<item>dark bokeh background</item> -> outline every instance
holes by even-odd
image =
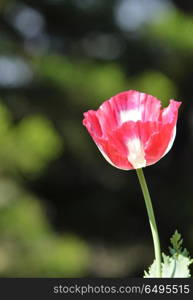
[[[162,250],[168,252],[169,240],[176,228],[182,233],[185,245],[193,255],[193,126],[193,1],[141,0],[71,0],[17,1],[1,0],[0,5],[0,259],[0,276],[112,276],[143,276],[143,270],[153,261],[153,245],[144,203],[135,171],[126,172],[114,168],[107,163],[97,149],[82,124],[83,112],[89,109],[97,109],[102,102],[116,93],[130,89],[136,89],[159,97],[166,107],[170,98],[182,101],[175,144],[170,153],[157,164],[144,169],[153,200],[161,239]]]

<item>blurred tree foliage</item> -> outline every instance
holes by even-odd
[[[192,158],[193,144],[192,100],[193,96],[192,78],[193,72],[193,2],[158,0],[114,0],[110,1],[94,0],[68,0],[21,1],[7,0],[0,3],[0,98],[0,276],[140,276],[142,269],[151,263],[153,253],[150,233],[141,192],[138,185],[135,172],[125,172],[114,169],[103,160],[82,124],[82,113],[89,109],[95,109],[106,99],[123,90],[136,89],[155,95],[162,100],[164,107],[172,97],[183,101],[175,144],[171,152],[155,166],[150,167],[145,170],[154,202],[163,248],[167,247],[169,238],[176,228],[182,233],[186,247],[193,252],[192,192],[193,162]]]
[[[38,116],[34,115],[29,117],[24,118],[16,125],[14,127],[11,121],[11,117],[7,109],[2,105],[0,105],[0,136],[1,142],[0,159],[1,171],[6,171],[15,173],[16,171],[25,173],[29,175],[34,173],[36,174],[42,170],[47,164],[50,160],[56,157],[60,153],[62,146],[62,142],[54,129],[52,125],[47,119],[42,116]]]

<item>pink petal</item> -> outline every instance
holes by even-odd
[[[118,148],[117,149],[116,143],[112,142],[112,140],[108,140],[97,138],[95,141],[99,149],[106,160],[111,164],[116,167],[120,169],[127,170],[133,169],[132,165],[129,162],[126,155],[125,154],[125,150],[123,151],[120,150],[125,147],[122,145]]]
[[[141,152],[143,145],[140,140],[139,125],[140,121],[136,122],[131,121],[125,123],[120,127],[113,131],[108,133],[107,139],[93,137],[93,138],[99,149],[107,160],[109,162],[118,168],[128,170],[136,168],[137,164],[143,163],[143,167],[146,165],[145,159],[144,161],[141,156]],[[140,162],[137,161],[140,159]],[[136,159],[137,163],[135,164]],[[145,161],[145,165],[144,164]]]
[[[91,110],[87,111],[89,112],[84,113],[84,117],[83,124],[87,129],[89,132],[91,136],[102,136],[103,133],[98,119],[95,111]]]
[[[119,126],[123,123],[129,121],[139,121],[137,120],[146,121],[156,121],[159,117],[161,105],[160,101],[155,97],[133,90],[120,93],[113,97],[109,101],[105,101],[101,106],[101,108],[107,106],[107,102],[111,106],[111,110],[113,110],[113,114],[116,116],[115,121],[116,119],[115,125]],[[108,111],[109,116],[112,114]]]
[[[147,162],[148,165],[152,164],[156,162],[168,153],[172,146],[175,138],[176,130],[176,125],[178,114],[178,109],[181,104],[181,102],[177,102],[173,100],[170,100],[170,103],[168,107],[160,111],[160,115],[159,120],[157,127],[157,133],[155,129],[155,132],[151,136],[145,147],[146,158]]]

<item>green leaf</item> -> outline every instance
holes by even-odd
[[[163,252],[162,274],[162,277],[165,278],[186,278],[191,277],[190,273],[189,266],[192,262],[192,260],[188,257],[183,256],[182,254],[172,256],[166,256]]]
[[[176,230],[174,234],[173,235],[170,240],[173,247],[174,248],[169,247],[170,251],[171,254],[178,253],[180,253],[182,248],[183,239],[181,238],[181,234]]]
[[[170,241],[173,247],[169,247],[170,254],[172,255],[177,254],[181,254],[187,257],[189,256],[189,253],[185,247],[183,250],[182,246],[183,240],[181,237],[181,234],[176,230],[172,237],[171,237]]]
[[[144,271],[144,278],[153,278],[157,277],[157,275],[156,262],[154,259],[154,262],[150,266],[148,270],[149,271]]]
[[[163,253],[162,254],[163,259],[162,266],[162,278],[186,278],[191,277],[189,266],[193,263],[193,259],[191,259],[187,250],[187,249],[182,247],[183,241],[182,237],[181,239],[181,234],[176,230],[170,240],[171,244],[169,248],[170,256],[168,256]],[[152,278],[156,277],[156,264],[155,259],[153,263],[149,268],[149,270],[144,272],[144,277],[147,278]]]

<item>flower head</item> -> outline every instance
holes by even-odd
[[[176,133],[176,125],[178,114],[178,109],[181,103],[170,99],[169,107],[161,109],[161,103],[157,98],[150,95],[133,90],[129,90],[118,94],[103,103],[97,111],[91,110],[85,113],[83,123],[86,127],[100,151],[108,162],[119,169],[128,170],[141,168],[155,163],[161,159],[172,147]]]

